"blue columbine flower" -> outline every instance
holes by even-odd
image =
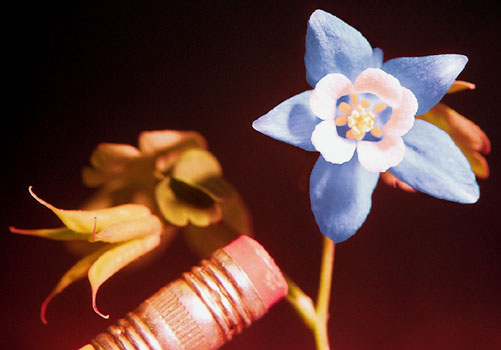
[[[310,179],[311,208],[322,233],[337,243],[349,238],[360,228],[370,211],[372,194],[381,172],[389,171],[399,179],[420,191],[438,198],[464,203],[475,203],[479,197],[479,189],[469,163],[448,135],[437,127],[422,120],[415,120],[415,116],[423,114],[439,102],[467,63],[466,56],[449,54],[420,57],[402,57],[383,62],[382,49],[373,49],[361,33],[338,18],[318,9],[311,16],[307,27],[305,61],[307,82],[315,89],[303,92],[283,102],[253,123],[254,128],[266,135],[309,151],[317,151],[321,154],[313,169]]]

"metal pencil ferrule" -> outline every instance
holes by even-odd
[[[203,260],[200,265],[185,273],[178,279],[164,287],[140,305],[136,310],[129,313],[96,337],[83,350],[215,350],[267,312],[267,308],[249,277],[239,264],[235,261],[223,250],[219,248],[210,259]]]

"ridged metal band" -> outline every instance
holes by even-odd
[[[248,327],[253,321],[251,313],[248,306],[244,302],[241,297],[240,293],[234,283],[230,280],[226,274],[221,271],[221,268],[216,265],[215,264],[214,260],[210,261],[204,260],[202,264],[212,275],[216,279],[218,284],[222,286],[222,290],[227,298],[228,302],[230,302],[232,307],[237,313],[239,315],[244,327]]]
[[[183,274],[181,278],[169,284],[144,302],[134,311],[129,313],[123,318],[93,339],[91,344],[97,350],[215,350],[267,312],[267,309],[254,286],[243,269],[222,250],[217,250],[211,259],[201,261],[201,266],[194,267],[191,271]]]
[[[249,326],[254,321],[260,318],[267,312],[267,308],[253,284],[243,269],[228,255],[222,250],[218,250],[214,254],[211,260],[215,265],[207,264],[208,267],[225,291],[235,310],[244,321],[245,326]]]
[[[127,314],[125,318],[122,318],[117,321],[117,324],[108,328],[107,332],[101,333],[92,340],[91,343],[97,350],[165,350],[159,343],[155,335],[147,325],[135,314],[131,312]]]

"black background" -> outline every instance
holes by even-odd
[[[308,177],[317,156],[261,135],[251,128],[251,122],[285,99],[307,89],[303,60],[306,25],[309,16],[317,7],[333,13],[360,30],[374,46],[382,47],[386,58],[444,53],[465,53],[471,60],[459,78],[476,83],[477,90],[446,97],[447,103],[479,124],[491,138],[493,150],[488,159],[491,166],[491,179],[480,182],[481,200],[474,206],[444,202],[421,194],[410,194],[379,185],[373,196],[373,210],[357,235],[337,246],[330,328],[333,349],[499,349],[501,345],[501,265],[499,157],[497,147],[499,123],[499,30],[492,1],[443,2],[351,1],[269,2],[138,2],[122,1],[94,4],[78,3],[11,6],[5,13],[7,26],[6,102],[2,118],[4,150],[1,240],[1,349],[76,349],[161,286],[198,262],[178,237],[166,253],[146,267],[127,269],[114,276],[101,289],[98,300],[101,310],[112,315],[108,322],[92,312],[88,281],[78,282],[54,299],[48,310],[49,325],[43,326],[38,317],[40,303],[75,259],[60,243],[9,234],[8,225],[30,228],[55,226],[58,220],[29,196],[26,188],[32,184],[39,195],[60,208],[76,208],[91,192],[81,184],[80,172],[94,147],[101,142],[135,143],[141,130],[171,129],[200,131],[207,139],[211,150],[221,161],[227,179],[238,188],[253,213],[256,238],[268,249],[282,268],[309,293],[315,296],[322,239],[309,208]],[[313,338],[286,302],[281,302],[265,317],[228,344],[225,349],[314,349]]]

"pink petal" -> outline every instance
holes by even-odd
[[[406,88],[402,88],[402,99],[401,104],[397,107],[393,109],[392,115],[390,119],[385,125],[383,129],[385,133],[397,136],[401,136],[407,133],[411,129],[414,124],[415,117],[418,107],[418,103],[416,98],[410,90]]]
[[[398,165],[402,160],[405,154],[405,144],[400,136],[385,135],[385,139],[379,142],[365,141],[360,141],[357,146],[358,159],[362,166],[367,170],[371,172],[384,172],[389,168]]]
[[[357,93],[371,93],[376,95],[393,108],[398,106],[401,104],[402,96],[402,87],[396,78],[380,69],[374,68],[368,68],[359,74],[353,85],[353,90]]]
[[[332,118],[318,124],[312,134],[311,140],[316,150],[320,152],[326,161],[336,164],[341,164],[350,160],[353,156],[356,146],[356,141],[340,137],[337,133],[335,122]]]
[[[334,118],[336,113],[337,100],[342,96],[350,94],[352,85],[351,81],[346,77],[344,75],[335,73],[336,74],[329,74],[323,77],[316,85],[310,96],[310,109],[315,115],[324,120]]]

